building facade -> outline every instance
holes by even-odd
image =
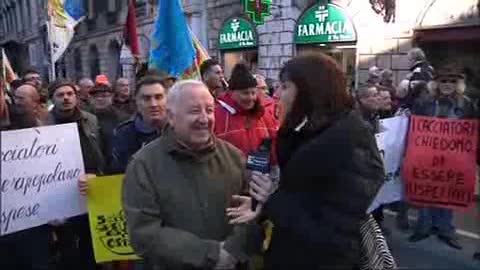
[[[465,0],[459,1],[441,0],[273,0],[263,24],[256,24],[244,11],[244,3],[264,7],[264,0],[182,0],[186,17],[193,31],[212,56],[220,59],[228,76],[235,63],[242,61],[248,62],[253,71],[275,80],[283,64],[294,56],[307,52],[325,52],[336,58],[347,74],[352,87],[365,81],[368,75],[368,68],[373,65],[394,70],[396,84],[410,71],[406,54],[413,46],[419,46],[425,50],[434,67],[453,61],[458,62],[465,67],[470,88],[480,89],[480,51],[480,33],[479,0]],[[133,61],[127,50],[123,48],[123,28],[126,17],[128,0],[85,0],[85,6],[88,11],[87,18],[77,26],[74,39],[57,66],[57,75],[77,79],[84,76],[93,77],[101,72],[112,78],[120,76],[133,76]],[[16,70],[21,70],[28,66],[33,66],[47,74],[49,63],[46,30],[46,0],[1,0],[0,5],[0,45],[4,47]],[[135,0],[142,60],[147,60],[150,47],[150,38],[159,0]]]
[[[352,86],[360,84],[367,79],[369,67],[375,65],[383,69],[388,68],[393,70],[396,84],[403,79],[410,70],[406,54],[414,46],[419,46],[425,50],[429,59],[434,66],[440,66],[448,62],[456,62],[465,67],[470,87],[480,89],[480,71],[478,63],[480,62],[480,20],[479,14],[480,0],[465,0],[453,2],[449,0],[330,0],[272,0],[270,14],[261,25],[252,24],[251,30],[255,36],[251,42],[239,42],[225,46],[225,41],[234,34],[224,32],[227,27],[238,29],[235,24],[241,23],[245,15],[241,1],[231,0],[220,1],[210,0],[208,4],[208,36],[210,53],[221,59],[228,74],[234,64],[239,61],[248,61],[253,69],[271,79],[277,79],[282,64],[292,57],[307,52],[322,52],[332,55],[339,63],[347,74]],[[241,35],[236,38],[243,40]],[[251,0],[251,2],[264,2]]]
[[[17,0],[2,0],[0,3],[0,46],[4,48],[12,63],[13,68],[18,71],[24,70],[28,67],[34,67],[44,74],[48,74],[48,64],[46,30],[47,32],[46,23],[47,18],[46,13],[47,1]]]
[[[105,74],[112,80],[118,77],[123,76],[134,78],[133,58],[129,52],[123,45],[123,32],[128,9],[128,0],[84,0],[84,4],[87,14],[86,18],[76,26],[74,38],[60,60],[56,64],[56,77],[67,77],[73,79],[78,79],[82,77],[89,77],[93,78],[100,73]],[[5,47],[14,69],[21,72],[27,68],[32,67],[42,72],[47,79],[50,65],[46,23],[47,19],[47,0],[1,0],[0,5],[0,46]],[[138,32],[142,61],[146,61],[150,47],[150,36],[157,10],[159,0],[135,0]],[[199,0],[183,0],[182,2],[187,20],[192,30],[203,44],[207,43],[207,14],[206,2]]]

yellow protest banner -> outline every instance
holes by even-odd
[[[97,177],[89,180],[89,186],[87,198],[87,204],[92,238],[94,250],[95,259],[97,263],[124,260],[131,260],[138,259],[130,245],[126,224],[126,220],[124,214],[121,204],[121,188],[123,179],[123,175],[115,175],[111,176]]]

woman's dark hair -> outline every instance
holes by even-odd
[[[297,94],[290,111],[284,120],[281,129],[293,129],[297,126],[307,117],[309,121],[309,127],[316,130],[330,122],[341,113],[349,111],[353,108],[353,100],[350,92],[347,90],[346,79],[345,75],[341,68],[332,57],[319,53],[308,54],[292,59],[285,64],[280,73],[280,81],[284,82],[289,81],[293,83],[297,89]]]

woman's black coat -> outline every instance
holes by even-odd
[[[343,114],[330,124],[320,130],[312,131],[308,123],[299,131],[294,130],[279,132],[278,145],[278,155],[281,171],[280,186],[277,192],[273,194],[265,206],[265,212],[274,225],[271,245],[266,255],[265,261],[266,269],[351,269],[359,262],[360,252],[360,223],[366,219],[366,211],[383,182],[384,172],[382,162],[373,134],[354,111]]]

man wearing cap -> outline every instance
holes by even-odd
[[[275,147],[276,133],[278,126],[278,121],[275,119],[273,111],[267,111],[264,105],[263,97],[258,95],[257,82],[255,78],[250,72],[245,64],[241,63],[236,65],[233,69],[229,84],[230,90],[218,97],[215,112],[216,124],[214,128],[214,132],[217,137],[230,143],[242,151],[245,156],[246,156],[258,148],[264,139],[269,139],[273,140],[271,151],[270,159],[272,167],[272,173],[276,175],[277,169]]]
[[[105,173],[109,173],[111,169],[112,143],[114,139],[114,130],[119,124],[128,119],[130,115],[123,113],[113,106],[113,89],[109,86],[105,84],[96,84],[91,91],[91,98],[94,108],[94,112],[97,118],[100,129],[102,146],[103,154],[105,158]]]
[[[86,173],[93,174],[101,174],[104,169],[104,161],[100,144],[100,130],[95,116],[79,109],[76,88],[74,84],[65,80],[58,80],[49,87],[49,94],[54,104],[54,106],[49,115],[47,125],[53,125],[69,123],[77,123],[79,134],[82,154]],[[87,215],[81,215],[70,219],[63,225],[59,226],[55,229],[58,235],[60,248],[63,254],[60,269],[71,269],[94,270],[96,265],[93,253],[92,243]]]
[[[137,113],[129,120],[122,123],[115,130],[112,145],[112,169],[114,172],[123,173],[131,156],[141,148],[153,140],[161,135],[162,128],[164,124],[166,116],[166,91],[163,85],[164,82],[162,78],[157,76],[145,76],[137,83],[136,90],[134,94],[137,109]]]
[[[412,114],[416,115],[431,116],[440,118],[463,119],[477,119],[477,111],[472,101],[464,95],[465,85],[464,76],[456,65],[449,65],[439,70],[432,84],[430,84],[431,90],[433,96],[428,100],[418,104],[412,108]],[[414,234],[408,240],[414,242],[420,241],[429,237],[433,230],[436,229],[438,238],[448,245],[456,249],[463,249],[455,234],[455,227],[453,223],[453,210],[441,208],[426,207],[419,209],[419,213],[417,223]]]

